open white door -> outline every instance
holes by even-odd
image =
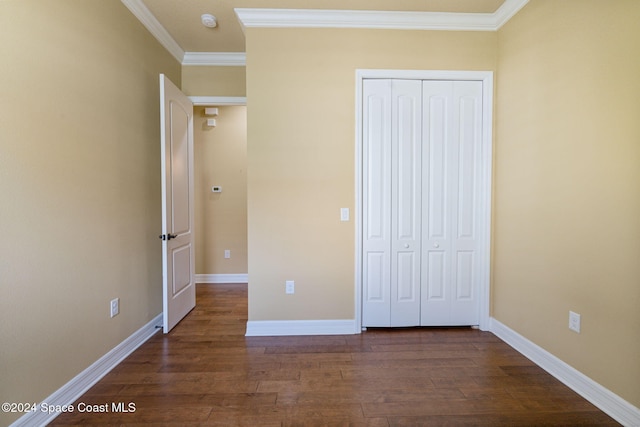
[[[190,100],[167,78],[161,73],[160,78],[162,205],[162,230],[163,284],[163,309],[164,315],[163,330],[166,334],[195,307],[195,265],[194,250],[193,163],[193,106]]]

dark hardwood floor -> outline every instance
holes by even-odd
[[[197,285],[197,307],[169,334],[158,333],[115,368],[76,402],[110,410],[103,413],[69,413],[60,415],[51,425],[91,425],[332,426],[609,426],[616,422],[490,333],[467,328],[433,329],[370,330],[359,335],[337,336],[244,337],[247,312],[247,285]],[[113,412],[113,404],[132,409],[128,403],[135,404],[135,412]]]

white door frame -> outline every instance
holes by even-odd
[[[482,81],[482,104],[483,111],[481,151],[480,190],[479,210],[481,229],[479,233],[479,275],[478,279],[479,299],[479,329],[489,331],[490,309],[491,202],[492,171],[493,77],[493,71],[458,71],[436,70],[381,70],[359,69],[356,72],[356,138],[355,193],[356,197],[355,210],[356,247],[355,286],[355,319],[356,333],[360,333],[362,326],[362,258],[363,254],[362,239],[363,210],[362,203],[362,179],[363,161],[362,139],[363,113],[362,96],[364,79],[398,79]]]

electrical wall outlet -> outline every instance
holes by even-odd
[[[569,312],[569,329],[575,331],[576,333],[580,333],[581,323],[581,318],[580,314],[570,311]]]
[[[118,313],[119,315],[119,298],[114,298],[116,299],[111,300],[110,305],[110,314],[111,318],[115,317]]]
[[[230,259],[231,257],[231,251],[229,250],[224,250],[224,258],[226,259]]]
[[[294,294],[295,292],[295,282],[292,280],[287,280],[285,283],[285,290],[286,294]]]

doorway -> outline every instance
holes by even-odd
[[[195,222],[196,234],[195,245],[196,283],[247,283],[247,170],[246,105],[218,105],[214,106],[194,106],[195,196]]]

